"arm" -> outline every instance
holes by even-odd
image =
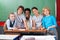
[[[26,29],[27,31],[28,29],[28,28],[26,20],[24,20],[24,26]]]
[[[38,29],[41,30],[41,28],[43,28],[41,24]]]
[[[32,20],[32,29],[35,29],[36,25],[34,24],[36,24],[34,20]]]
[[[7,19],[6,24],[8,30],[12,29],[14,29],[10,27],[10,21],[8,20]]]
[[[53,24],[52,28],[56,28],[57,26],[56,20],[55,17],[52,17],[52,20]]]
[[[44,18],[42,20],[42,26],[45,30],[45,25]]]
[[[48,26],[48,30],[51,28],[56,28],[57,26],[56,20],[53,16],[51,17],[53,25],[49,27]]]
[[[47,29],[45,28],[45,24],[44,19],[43,17],[42,22],[41,27],[42,25],[41,30],[43,30],[47,31]]]
[[[22,16],[23,20],[24,26],[26,29],[27,31],[29,29],[27,25],[26,19],[24,15]]]
[[[54,25],[50,26],[49,26],[47,30],[49,30],[51,28],[56,28],[56,26]]]
[[[7,28],[6,23],[4,23],[4,28],[3,26],[4,31],[8,29]]]
[[[14,30],[18,28],[16,20],[15,21],[13,28]]]

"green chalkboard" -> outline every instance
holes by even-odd
[[[16,11],[18,7],[18,6],[22,5],[26,8],[30,8],[30,9],[35,6],[36,7],[38,8],[40,13],[42,12],[42,8],[46,6],[48,6],[51,10],[51,14],[55,16],[55,0],[0,0],[0,21],[6,21],[6,19],[7,19],[10,12],[16,12]],[[32,13],[32,15],[33,15],[33,14]]]

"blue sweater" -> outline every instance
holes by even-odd
[[[47,29],[49,27],[53,25],[55,25],[57,27],[56,19],[52,16],[50,15],[48,16],[44,16],[42,20],[42,26]],[[52,29],[51,27],[50,31]]]

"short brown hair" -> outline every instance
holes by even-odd
[[[18,7],[17,9],[18,11],[20,7],[24,12],[24,7],[22,5]]]
[[[32,11],[34,9],[38,10],[38,8],[36,7],[32,7]]]

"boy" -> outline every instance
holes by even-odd
[[[43,8],[43,11],[42,9],[44,16],[42,20],[42,24],[43,28],[47,30],[48,34],[55,35],[57,36],[56,28],[57,26],[56,19],[52,16],[50,14],[50,9],[48,7],[44,7],[46,8]]]
[[[23,6],[19,6],[17,10],[17,13],[14,14],[16,15],[17,27],[19,29],[25,29],[26,28],[27,30],[26,21],[26,20],[23,14],[24,8]]]
[[[39,8],[34,7],[33,6],[32,11],[34,15],[32,19],[33,25],[33,29],[41,29],[42,28],[41,25],[41,21],[43,16],[39,14],[38,9]]]
[[[28,28],[28,29],[32,29],[32,16],[29,14],[31,14],[31,10],[28,8],[27,7],[24,11],[25,16]]]
[[[15,29],[16,27],[15,15],[14,13],[10,13],[9,17],[6,22],[6,25],[8,30]]]

